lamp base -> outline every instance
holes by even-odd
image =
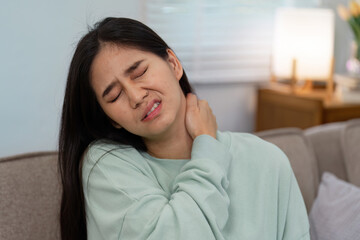
[[[334,83],[333,79],[334,67],[335,60],[333,57],[331,61],[330,71],[328,75],[328,78],[323,81],[319,81],[323,84],[314,84],[318,82],[311,79],[306,79],[304,84],[300,87],[298,86],[299,84],[296,77],[297,67],[297,63],[296,59],[292,59],[292,66],[291,77],[290,79],[282,80],[282,82],[286,81],[290,87],[292,93],[294,94],[298,93],[302,94],[305,93],[305,94],[310,92],[314,90],[315,86],[322,86],[320,85],[324,86],[316,89],[323,89],[327,96],[326,98],[330,99],[333,97],[334,89]],[[274,84],[275,83],[279,82],[276,77],[272,72],[271,74],[271,78],[270,82]]]

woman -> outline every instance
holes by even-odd
[[[215,118],[206,102],[198,99],[192,91],[182,66],[175,54],[158,35],[140,22],[124,18],[106,18],[80,40],[70,66],[64,101],[59,144],[59,162],[63,187],[61,210],[61,234],[63,239],[245,239],[309,239],[307,215],[297,183],[286,156],[275,147],[250,134],[218,132]]]

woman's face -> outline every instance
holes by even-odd
[[[171,50],[168,50],[168,59],[165,60],[155,54],[128,47],[121,47],[109,44],[105,44],[95,58],[92,65],[91,72],[91,84],[95,92],[98,102],[104,111],[112,121],[114,126],[120,128],[124,128],[128,131],[149,140],[158,138],[170,132],[180,124],[184,124],[186,100],[179,84],[179,81],[183,73],[182,67],[179,61]]]

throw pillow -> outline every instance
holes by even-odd
[[[360,188],[345,181],[339,179],[331,173],[326,172],[322,175],[322,179],[319,188],[318,194],[311,209],[309,217],[311,238],[313,240],[360,240]]]

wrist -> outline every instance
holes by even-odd
[[[193,139],[194,139],[199,136],[203,135],[207,135],[213,137],[215,140],[216,138],[216,132],[211,132],[201,131],[203,132],[199,132],[195,134],[194,135]]]

